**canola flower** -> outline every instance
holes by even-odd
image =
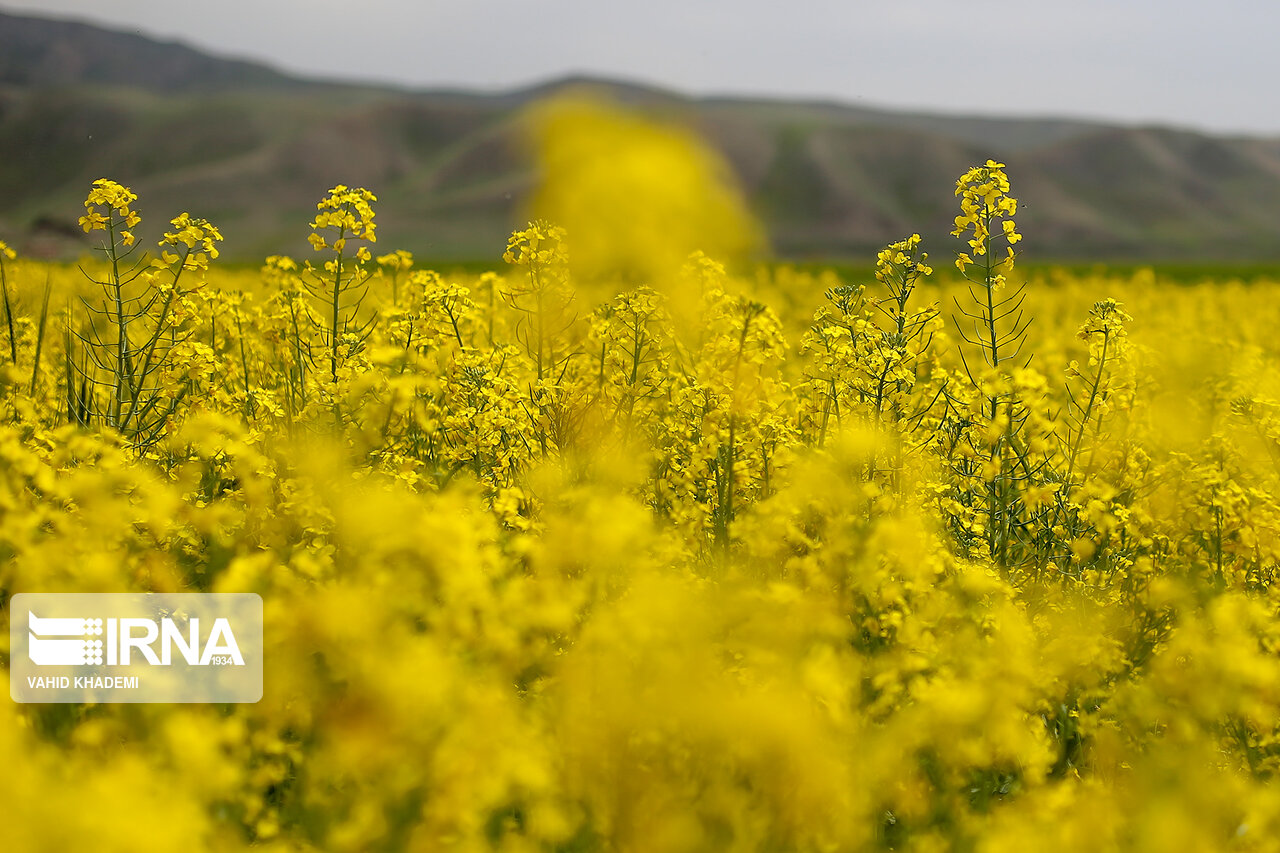
[[[12,849],[377,850],[1274,850],[1280,837],[1280,591],[1280,350],[1273,334],[1280,281],[1208,282],[1174,291],[1149,273],[1015,276],[1016,207],[1004,167],[991,161],[961,177],[957,274],[934,273],[918,234],[885,247],[868,282],[778,268],[749,276],[702,253],[658,265],[591,302],[577,286],[573,230],[537,221],[511,235],[501,271],[462,277],[422,268],[403,251],[372,258],[374,194],[338,186],[320,204],[311,229],[323,266],[274,255],[257,271],[216,268],[221,232],[187,213],[174,218],[153,262],[121,268],[140,200],[121,185],[98,181],[87,199],[85,227],[107,234],[92,280],[0,250],[12,357],[0,369],[0,600],[21,591],[257,591],[266,602],[266,694],[255,706],[0,706],[2,834]],[[107,300],[102,317],[58,309],[71,296]],[[1000,306],[1015,297],[1030,325]]]
[[[128,188],[108,179],[98,179],[84,202],[86,213],[79,218],[79,223],[86,233],[99,230],[107,231],[112,242],[117,239],[124,247],[133,246],[135,239],[131,230],[140,223],[141,218],[130,206],[138,197]]]

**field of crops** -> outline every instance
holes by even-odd
[[[1268,850],[1280,848],[1280,585],[1280,280],[1168,282],[1153,274],[1022,273],[1014,176],[992,161],[958,177],[954,244],[923,247],[912,235],[884,249],[867,281],[742,262],[755,236],[707,157],[688,139],[608,113],[570,113],[548,119],[541,209],[559,216],[517,231],[489,274],[439,274],[376,242],[376,195],[339,186],[298,219],[315,252],[243,269],[219,267],[217,224],[181,214],[157,248],[134,240],[135,225],[169,218],[109,180],[90,188],[82,224],[106,251],[80,268],[26,260],[0,244],[5,297],[0,356],[0,592],[255,591],[266,603],[264,699],[243,705],[0,705],[0,834],[9,850],[595,851],[844,850]],[[581,123],[619,155],[603,165],[573,147]]]

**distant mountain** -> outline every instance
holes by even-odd
[[[28,87],[80,85],[86,83],[134,87],[147,91],[169,93],[207,92],[242,87],[298,87],[301,82],[262,65],[212,57],[178,43],[161,42],[136,34],[117,32],[78,22],[18,16],[0,13],[0,83]]]
[[[1029,256],[1045,259],[1280,259],[1280,139],[1230,138],[1159,127],[1126,127],[1070,120],[960,117],[877,110],[832,103],[733,98],[688,98],[672,92],[611,81],[567,79],[504,94],[422,91],[298,79],[259,64],[215,58],[188,47],[84,24],[0,14],[0,235],[34,253],[73,255],[83,250],[72,226],[91,180],[106,175],[134,187],[150,224],[189,209],[223,225],[229,255],[252,261],[274,252],[301,253],[313,203],[334,183],[369,186],[379,193],[380,244],[436,258],[493,258],[500,250],[536,175],[520,143],[519,111],[531,101],[569,86],[590,84],[627,103],[679,118],[700,132],[730,162],[779,255],[862,259],[888,241],[919,230],[943,256],[954,208],[954,180],[968,167],[994,156],[1009,164]]]

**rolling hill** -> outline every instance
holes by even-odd
[[[521,109],[532,101],[571,86],[590,85],[616,99],[680,120],[697,129],[729,162],[779,254],[791,257],[858,258],[914,230],[923,233],[939,257],[948,250],[955,177],[991,156],[1007,162],[1024,209],[1019,219],[1029,257],[1069,260],[1280,259],[1280,139],[1230,138],[1163,127],[1129,127],[1069,120],[957,117],[866,109],[831,103],[695,97],[611,81],[566,79],[500,95],[408,90],[299,79],[261,65],[209,56],[188,47],[77,23],[0,14],[0,236],[35,255],[69,256],[85,250],[73,224],[91,180],[106,175],[133,187],[152,226],[187,208],[222,225],[229,256],[251,261],[276,252],[303,253],[307,219],[317,201],[333,183],[368,186],[379,193],[380,245],[444,259],[495,258],[537,177],[522,144]]]

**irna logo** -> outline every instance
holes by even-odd
[[[156,620],[141,618],[105,618],[105,662],[104,657],[104,620],[100,618],[40,618],[33,612],[28,612],[29,642],[28,653],[32,662],[39,666],[131,665],[135,651],[150,665],[170,665],[176,652],[189,665],[207,666],[213,664],[245,665],[228,620],[224,618],[215,618],[206,638],[201,638],[199,617],[187,619],[186,632],[171,616]]]
[[[257,702],[262,692],[262,599],[253,594],[25,594],[17,594],[9,601],[11,697],[20,702]]]

